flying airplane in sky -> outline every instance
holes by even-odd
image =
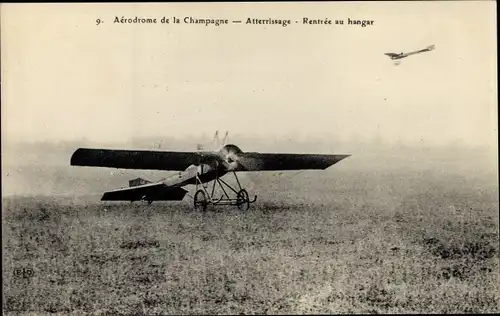
[[[126,169],[159,170],[176,171],[179,172],[158,182],[151,182],[140,178],[129,181],[129,187],[105,192],[101,199],[103,201],[146,201],[150,204],[154,201],[181,201],[188,192],[183,186],[190,185],[196,185],[196,192],[193,198],[195,209],[205,211],[208,205],[235,205],[241,210],[247,210],[252,202],[256,201],[257,195],[251,200],[248,193],[241,185],[236,172],[264,171],[303,170],[319,169],[323,170],[337,163],[351,155],[298,154],[243,152],[238,146],[231,144],[224,144],[220,149],[205,151],[200,145],[197,152],[158,151],[144,150],[127,150],[80,148],[73,153],[70,164],[74,166],[104,167]],[[236,189],[221,178],[228,173],[233,173],[238,186]],[[214,196],[217,183],[224,193],[219,199]],[[236,197],[231,198],[226,189],[233,192]],[[210,192],[208,185],[209,181],[214,181]]]
[[[423,49],[416,51],[405,53],[402,52],[398,54],[396,53],[385,53],[385,55],[389,56],[392,60],[396,60],[405,58],[411,55],[417,54],[419,53],[431,51],[435,48],[435,45],[431,45]]]

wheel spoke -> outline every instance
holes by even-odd
[[[243,189],[239,191],[237,195],[237,206],[241,211],[245,211],[249,209],[249,197],[248,192],[244,189]]]

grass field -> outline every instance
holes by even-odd
[[[499,259],[498,174],[480,171],[480,165],[458,168],[452,164],[437,163],[406,168],[394,165],[383,168],[350,168],[347,162],[324,173],[304,173],[275,182],[265,176],[245,179],[251,190],[259,194],[259,199],[248,212],[242,213],[234,208],[211,209],[205,214],[196,213],[189,202],[141,204],[102,204],[97,199],[72,196],[4,197],[2,214],[3,234],[4,313],[32,311],[86,314],[202,314],[273,313],[463,313],[500,312]],[[12,272],[20,268],[32,268],[35,275],[24,277]]]

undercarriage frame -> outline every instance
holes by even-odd
[[[236,172],[232,171],[236,180],[238,185],[237,189],[232,186],[222,179],[217,174],[213,182],[210,194],[208,191],[209,187],[208,183],[203,183],[199,177],[199,174],[196,175],[196,192],[193,198],[195,210],[206,211],[208,205],[215,205],[213,206],[226,205],[237,206],[239,210],[244,211],[248,210],[251,204],[255,202],[257,198],[256,194],[252,200],[250,200],[248,192],[242,188]],[[217,183],[224,194],[218,198],[215,197],[215,190]],[[230,197],[226,188],[233,192],[236,196],[235,198]]]

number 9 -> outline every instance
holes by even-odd
[[[102,21],[98,18],[96,21],[96,25],[99,25],[101,22]]]

